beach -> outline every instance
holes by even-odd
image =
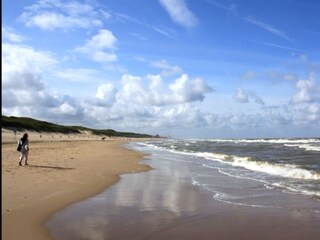
[[[30,151],[28,165],[18,166],[19,154],[16,150],[16,143],[23,134],[18,132],[15,139],[14,132],[2,130],[2,238],[8,240],[27,239],[34,240],[53,239],[44,225],[47,220],[53,213],[62,209],[70,204],[95,195],[119,180],[119,175],[123,173],[142,171],[150,169],[147,165],[138,164],[144,154],[123,148],[122,145],[132,140],[119,138],[102,141],[100,137],[87,134],[78,135],[29,133]]]
[[[30,133],[30,155],[29,166],[18,166],[18,155],[12,134],[8,133],[3,141],[2,149],[2,237],[7,240],[24,239],[55,239],[59,240],[76,239],[127,239],[131,240],[154,239],[219,239],[223,240],[288,239],[298,240],[303,239],[316,240],[320,233],[319,200],[300,194],[287,193],[279,189],[265,188],[264,183],[239,176],[229,176],[222,173],[220,165],[215,165],[197,155],[183,154],[172,151],[173,142],[165,141],[150,145],[146,139],[102,139],[96,136],[74,136],[82,140],[69,140],[72,136],[61,135],[62,140],[44,141],[44,137],[36,133]],[[161,146],[169,145],[168,151]]]

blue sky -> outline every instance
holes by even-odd
[[[87,127],[139,132],[182,138],[320,137],[320,2],[315,0],[226,1],[220,0],[155,0],[77,1],[47,0],[15,2],[4,0],[2,4],[2,114],[9,116],[25,116],[68,125],[82,125]]]

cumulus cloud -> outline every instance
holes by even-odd
[[[198,22],[197,18],[194,15],[188,8],[185,2],[185,0],[159,0],[160,4],[163,6],[170,16],[173,21],[178,24],[188,28],[194,27]]]
[[[72,97],[67,95],[63,95],[63,96],[56,97],[57,101],[57,105],[48,112],[52,117],[58,116],[67,119],[73,119],[77,117],[82,118],[83,118],[83,114],[84,110],[80,103],[76,99]]]
[[[27,27],[36,26],[43,30],[65,29],[78,28],[86,28],[99,27],[103,25],[101,19],[103,19],[110,17],[104,12],[95,10],[93,6],[85,3],[81,3],[72,1],[68,2],[56,0],[39,0],[34,4],[30,6],[25,8],[25,12],[20,15],[19,19],[24,22]]]
[[[265,112],[265,120],[266,124],[269,128],[275,126],[282,126],[290,124],[293,122],[292,119],[292,113],[289,111],[288,110],[286,106],[273,106],[269,107],[266,107],[264,108]]]
[[[194,102],[202,101],[207,93],[211,92],[212,88],[207,85],[201,78],[191,79],[186,73],[168,83],[168,78],[165,82],[161,75],[134,76],[129,74],[124,74],[120,80],[121,84],[117,86],[110,83],[105,83],[99,86],[93,99],[86,103],[86,114],[91,119],[102,126],[107,122],[118,129],[130,129],[140,131],[144,129],[151,132],[155,129],[164,130],[176,127],[180,128],[206,126],[209,124],[210,120],[207,115],[202,113],[197,107],[193,106]]]
[[[320,103],[318,102],[314,102],[312,103],[305,103],[297,105],[291,106],[293,113],[293,121],[295,125],[303,125],[310,126],[314,125],[320,127]]]
[[[2,61],[3,69],[2,73],[3,85],[2,109],[4,115],[29,116],[65,124],[82,124],[86,126],[103,128],[107,127],[119,130],[152,133],[172,133],[171,129],[184,131],[189,128],[216,131],[239,131],[248,132],[253,129],[280,129],[286,126],[312,126],[319,127],[320,121],[320,88],[315,75],[310,75],[309,79],[297,81],[295,86],[297,90],[296,94],[292,96],[291,102],[285,107],[264,107],[254,112],[237,112],[233,111],[216,114],[212,108],[209,112],[204,112],[199,105],[213,89],[202,79],[197,77],[193,78],[184,72],[177,66],[172,66],[164,60],[157,61],[152,63],[154,67],[159,69],[160,73],[156,75],[137,76],[130,74],[125,74],[117,81],[110,81],[100,78],[95,92],[89,93],[84,98],[51,92],[46,85],[46,77],[50,74],[46,69],[51,69],[51,73],[56,78],[72,81],[80,75],[84,75],[83,79],[77,79],[77,81],[90,81],[90,76],[103,76],[90,69],[63,68],[59,66],[59,73],[52,71],[59,63],[52,53],[37,50],[28,46],[9,44],[3,44]],[[236,102],[264,104],[263,100],[253,91],[238,88],[234,96]],[[98,46],[113,49],[114,45],[111,40],[108,44],[100,42],[99,37],[91,42]],[[92,44],[88,40],[88,45]]]
[[[95,97],[95,104],[99,106],[111,106],[116,100],[117,89],[111,84],[109,83],[107,84],[103,84],[98,87]]]
[[[209,123],[202,112],[197,108],[189,104],[183,104],[178,106],[169,108],[164,110],[161,114],[162,114],[162,118],[157,122],[161,127],[172,128],[172,127],[177,128],[196,128],[201,127],[208,126]]]
[[[317,121],[319,125],[320,123],[320,103],[316,102],[311,104],[310,104],[307,109],[308,114],[307,115],[307,119],[311,121]]]
[[[320,126],[320,84],[316,81],[316,77],[314,73],[311,73],[308,79],[304,80],[300,80],[296,82],[296,87],[298,91],[292,96],[291,103],[291,107],[294,113],[294,120],[296,124],[310,124],[312,123]]]
[[[214,91],[202,78],[191,78],[186,74],[181,74],[179,66],[171,66],[164,60],[154,63],[156,67],[163,71],[167,71],[166,74],[139,76],[127,74],[123,75],[117,85],[105,80],[103,84],[98,85],[94,95],[83,97],[66,95],[62,93],[53,93],[46,84],[47,76],[70,81],[86,81],[92,76],[102,76],[91,69],[62,68],[52,53],[37,50],[25,45],[3,44],[2,61],[3,98],[2,109],[4,115],[29,116],[65,124],[83,124],[96,127],[103,127],[107,124],[117,129],[127,130],[129,129],[141,132],[141,128],[151,130],[155,128],[160,128],[190,126],[202,126],[210,124],[208,119],[200,110],[191,104],[204,100],[206,94]],[[105,42],[98,37],[88,41],[87,46],[94,44],[96,49],[105,48],[113,48],[113,41]],[[181,75],[172,79],[167,78],[179,73]],[[59,72],[52,70],[59,68]]]
[[[238,88],[233,96],[233,98],[236,102],[243,103],[249,103],[249,101],[254,101],[252,102],[262,105],[266,104],[264,102],[255,92],[251,91],[246,91],[241,88]]]
[[[320,85],[315,81],[315,77],[314,74],[311,74],[308,80],[300,80],[296,83],[296,87],[298,90],[298,91],[292,98],[292,103],[295,104],[305,103],[312,102],[318,100],[320,100]]]
[[[251,99],[252,99],[254,103],[262,105],[265,105],[264,101],[254,92],[253,91],[249,91],[249,95]]]
[[[43,83],[41,80],[41,76],[43,69],[46,69],[58,63],[50,52],[43,52],[37,51],[30,47],[20,45],[10,44],[2,44],[2,85],[3,89],[29,89],[40,90],[44,88]]]
[[[52,121],[56,119],[62,120],[66,123],[69,120],[77,121],[77,119],[83,119],[83,109],[76,99],[69,96],[57,96],[44,89],[40,91],[33,91],[29,89],[25,90],[15,90],[12,89],[8,90],[3,90],[3,101],[2,106],[3,114],[7,115],[28,116],[32,116],[37,117],[43,119],[49,119]]]
[[[151,66],[158,68],[162,70],[161,75],[164,77],[166,77],[174,75],[181,73],[182,73],[182,69],[178,66],[172,66],[169,64],[168,64],[166,60],[162,59],[162,60],[155,61],[151,63]]]
[[[123,75],[121,80],[122,84],[122,88],[120,94],[121,98],[143,105],[152,105],[159,106],[192,102],[197,101],[202,101],[206,93],[210,93],[214,90],[209,86],[200,78],[190,79],[187,74],[183,74],[178,78],[173,81],[168,87],[164,88],[163,85],[163,81],[160,75],[148,75],[145,79],[140,77],[129,75]]]
[[[117,61],[117,55],[113,52],[116,48],[115,45],[117,41],[116,37],[114,36],[112,32],[106,29],[101,29],[98,34],[94,35],[90,40],[88,40],[84,46],[76,48],[75,51],[81,53],[88,55],[93,61],[100,62],[113,62]]]
[[[26,116],[32,116],[46,119],[65,118],[66,120],[76,116],[81,116],[83,109],[74,98],[67,96],[58,96],[50,92],[46,87],[43,77],[48,71],[47,70],[55,67],[58,63],[58,62],[50,52],[43,52],[27,46],[10,44],[2,44],[2,95],[2,106],[3,114],[7,115]]]
[[[246,94],[242,88],[238,88],[236,92],[233,97],[236,102],[243,103],[248,103],[248,99],[249,99],[247,94]]]
[[[175,100],[175,102],[180,102],[180,103],[196,101],[202,101],[204,98],[204,94],[209,93],[213,91],[213,89],[209,86],[200,78],[190,79],[187,74],[183,74],[180,78],[176,79],[174,83],[170,84],[169,88],[172,92]]]

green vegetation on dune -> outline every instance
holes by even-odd
[[[65,126],[52,123],[24,117],[15,117],[11,116],[9,117],[2,115],[1,124],[2,128],[20,131],[23,130],[28,130],[40,132],[47,132],[66,133],[70,133],[79,134],[83,131],[89,131],[93,133],[93,134],[120,137],[146,138],[155,137],[159,137],[146,134],[135,133],[127,132],[119,132],[111,129],[101,130],[88,128],[80,126]]]

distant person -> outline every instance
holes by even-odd
[[[25,133],[22,138],[18,141],[18,145],[17,149],[20,153],[20,158],[19,165],[22,166],[22,162],[24,158],[25,160],[25,165],[28,165],[28,160],[29,146],[28,135],[29,134]]]

